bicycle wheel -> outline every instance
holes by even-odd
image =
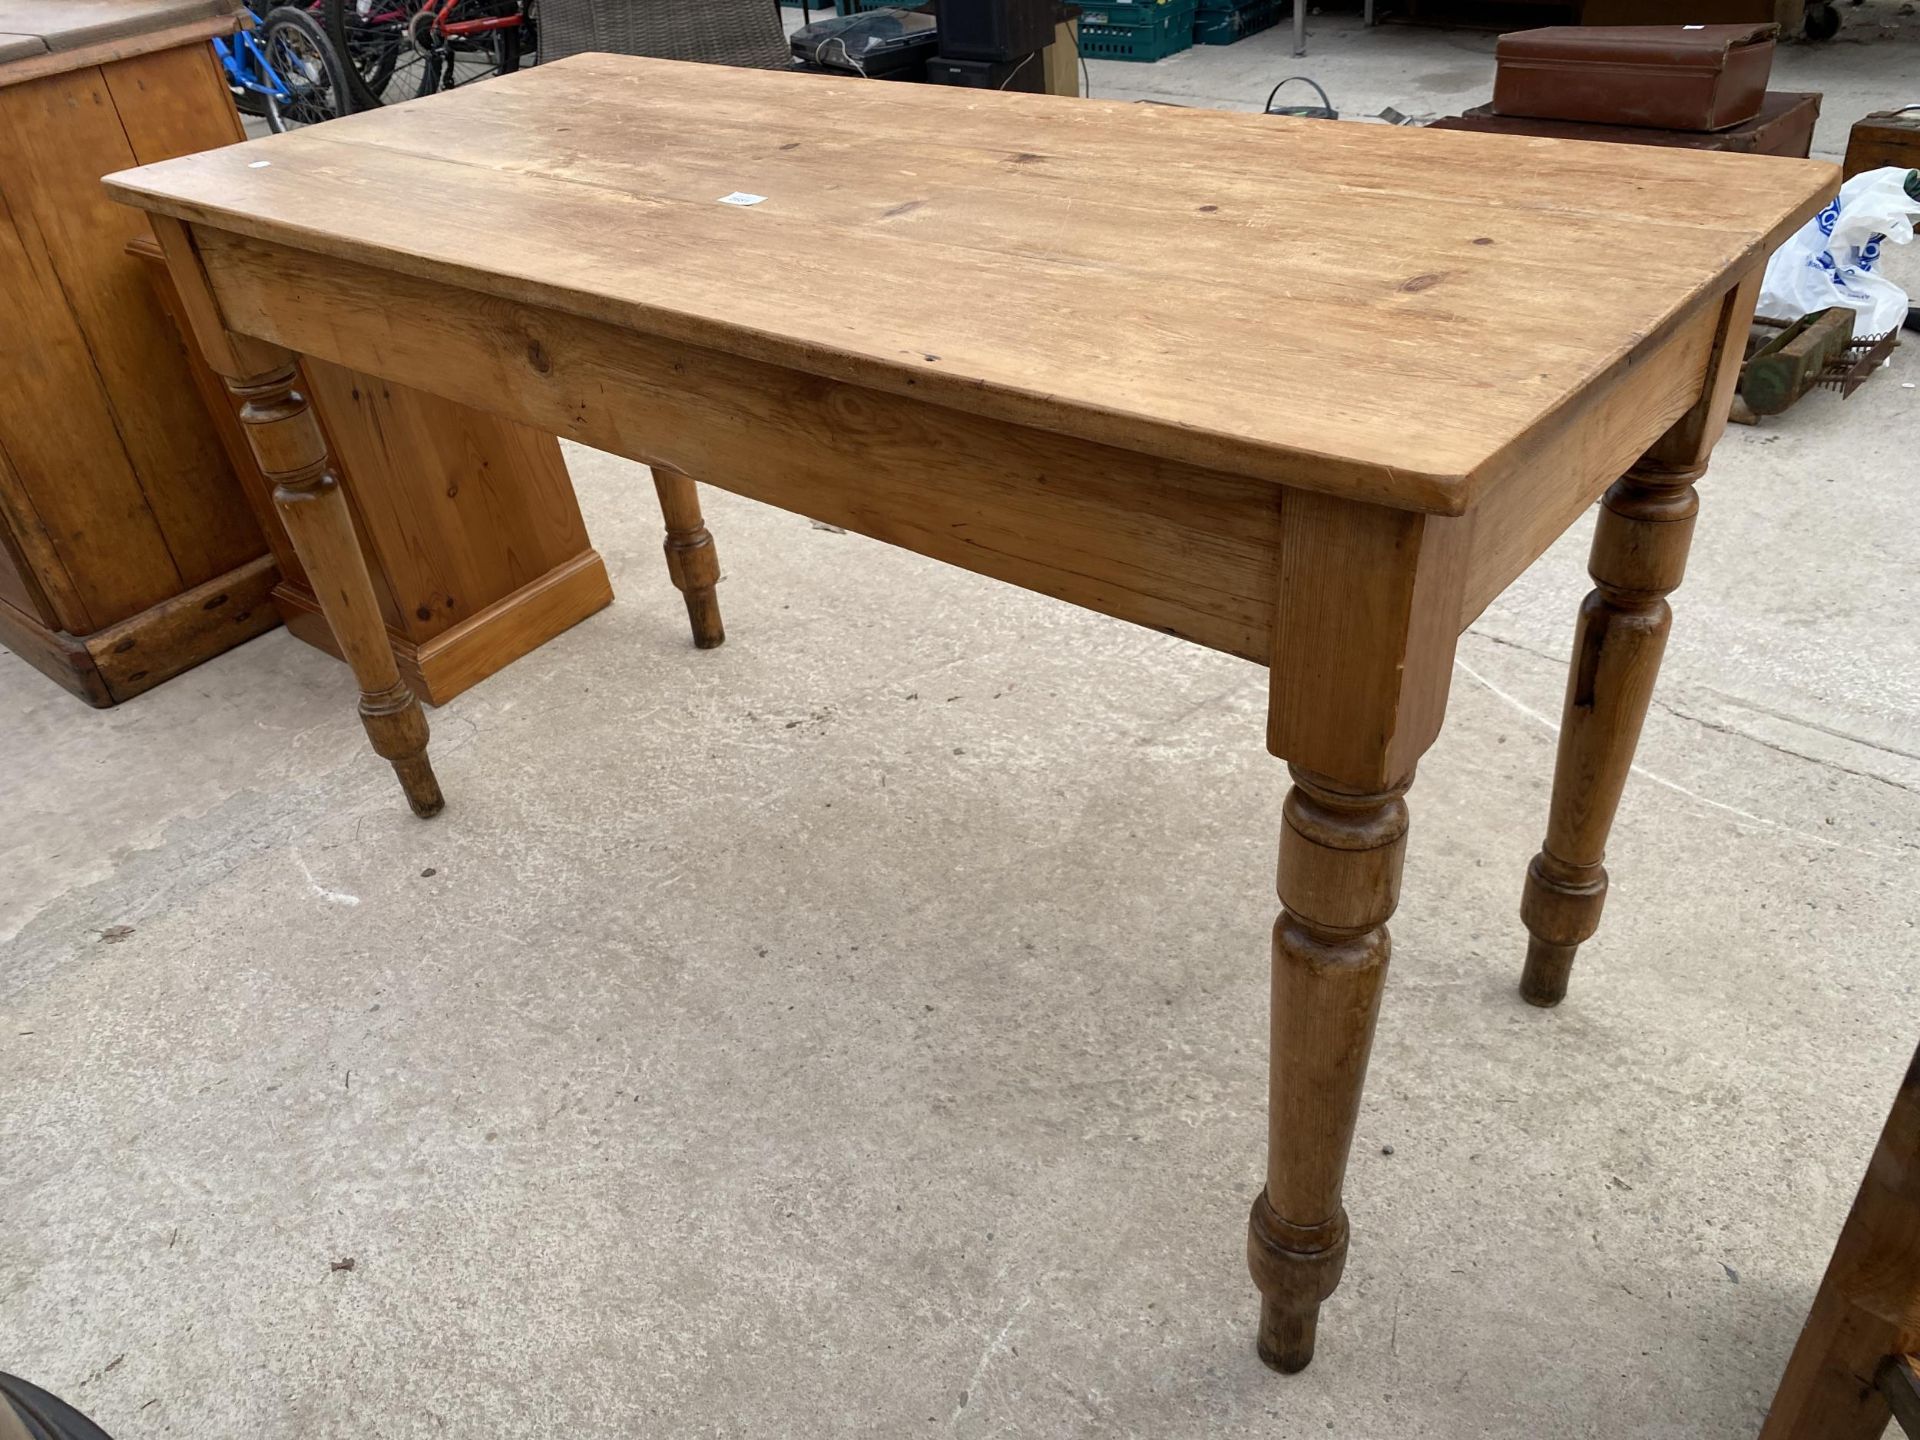
[[[322,0],[322,15],[327,36],[347,63],[349,87],[357,109],[378,107],[389,99],[405,99],[431,89],[426,83],[429,56],[413,47],[409,24],[422,5],[422,0]]]
[[[350,113],[353,108],[347,68],[319,25],[308,12],[288,5],[274,9],[261,26],[259,43],[276,80],[288,92],[285,99],[269,105],[269,124],[277,130],[317,123]]]
[[[0,1373],[0,1403],[32,1440],[111,1440],[107,1433],[72,1406],[18,1377]]]
[[[520,0],[459,0],[440,16],[440,25],[430,26],[424,15],[412,24],[416,45],[427,57],[427,69],[419,93],[423,95],[448,90],[496,75],[513,74],[519,67],[527,18]],[[517,23],[468,35],[448,34],[446,29],[477,20],[514,17]]]

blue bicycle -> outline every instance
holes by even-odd
[[[253,29],[239,31],[229,40],[212,40],[240,109],[262,115],[275,134],[294,127],[322,122],[350,112],[353,107],[346,67],[316,20],[303,9],[286,4],[270,10]]]

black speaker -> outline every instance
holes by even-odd
[[[938,17],[941,55],[955,60],[1015,61],[1052,43],[1058,12],[1057,0],[938,0]]]
[[[985,60],[957,59],[941,56],[928,61],[926,67],[927,83],[985,89],[1035,93],[1044,93],[1044,66],[1037,52],[1012,60]]]

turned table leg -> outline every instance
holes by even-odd
[[[716,648],[724,642],[724,630],[717,600],[716,585],[721,577],[716,548],[702,516],[695,482],[684,474],[656,465],[651,468],[666,526],[665,554],[672,582],[683,593],[696,648]]]
[[[262,472],[273,483],[276,506],[342,653],[354,672],[361,691],[359,711],[374,751],[392,763],[413,812],[424,818],[440,812],[445,802],[427,756],[428,726],[416,696],[402,682],[344,496],[329,468],[325,442],[305,397],[296,389],[297,371],[290,365],[226,383],[243,402],[239,417]]]
[[[1577,947],[1597,931],[1608,882],[1603,863],[1605,846],[1628,777],[1670,628],[1671,612],[1665,597],[1681,583],[1698,504],[1693,482],[1705,471],[1703,465],[1671,466],[1644,458],[1605,494],[1588,567],[1596,586],[1581,606],[1564,706],[1549,821],[1544,846],[1529,865],[1520,911],[1531,938],[1520,991],[1531,1004],[1548,1008],[1563,1000]]]
[[[1386,922],[1396,907],[1408,823],[1404,781],[1374,793],[1355,794],[1296,766],[1285,805],[1277,889],[1283,908],[1273,930],[1269,1151],[1266,1186],[1254,1202],[1249,1222],[1248,1261],[1262,1300],[1257,1351],[1264,1362],[1288,1374],[1303,1369],[1313,1358],[1319,1308],[1338,1286],[1347,1255],[1348,1225],[1341,1193],[1390,951]]]

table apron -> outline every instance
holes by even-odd
[[[1731,292],[1726,302],[1702,306],[1658,347],[1584,395],[1580,404],[1524,451],[1509,458],[1470,514],[1471,534],[1458,623],[1463,631],[1636,461],[1701,399],[1733,301]],[[1741,318],[1734,346],[1744,341],[1746,321]]]
[[[223,319],[229,329],[525,423],[1004,581],[1261,663],[1269,662],[1275,613],[1283,487],[996,420],[626,329],[197,225],[193,235]]]
[[[1597,381],[1526,449],[1501,458],[1477,506],[1449,521],[1304,492],[977,415],[595,320],[199,225],[193,236],[223,321],[231,330],[470,405],[1071,603],[1268,665],[1286,682],[1318,671],[1299,662],[1301,609],[1324,591],[1334,606],[1383,603],[1372,591],[1418,594],[1425,643],[1438,661],[1461,631],[1702,397],[1736,302],[1702,305],[1661,342]],[[1380,554],[1328,556],[1316,521],[1331,505],[1330,535],[1380,531]],[[1366,596],[1351,596],[1354,566],[1413,567],[1401,578],[1369,573]],[[1398,626],[1383,652],[1413,642]]]

